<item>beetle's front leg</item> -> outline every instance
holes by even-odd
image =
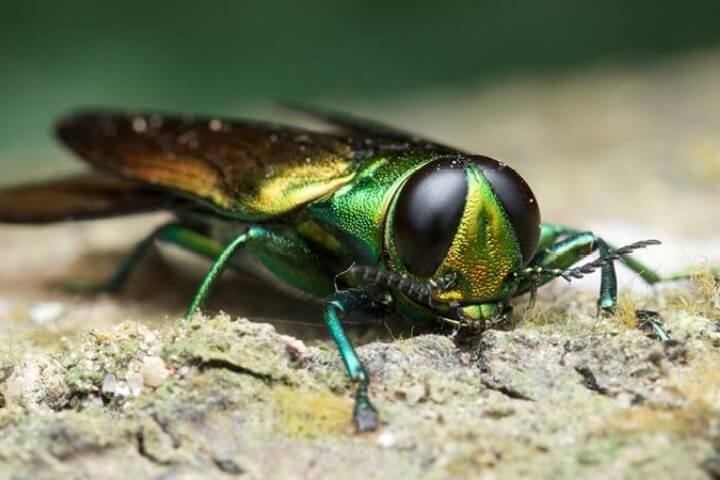
[[[353,417],[357,432],[363,432],[376,430],[378,426],[378,415],[377,411],[370,402],[368,394],[369,376],[356,353],[342,326],[342,320],[350,311],[368,308],[373,304],[371,298],[363,292],[354,290],[347,290],[336,293],[326,300],[324,319],[338,348],[344,365],[351,380],[355,387],[355,403]]]
[[[554,271],[567,269],[596,250],[602,255],[606,254],[610,249],[605,241],[590,232],[571,233],[568,237],[554,243],[536,255],[531,261],[527,268],[528,272],[537,269],[538,275],[522,282],[518,289],[518,294],[524,293],[555,279],[556,275],[543,275],[542,271]],[[601,267],[600,291],[598,303],[599,310],[606,313],[612,313],[617,305],[617,282],[615,268],[613,262],[609,262]]]
[[[583,232],[573,228],[549,224],[542,224],[540,238],[538,244],[538,253],[531,261],[531,265],[537,265],[543,262],[545,253],[555,250],[561,243],[560,238],[568,239],[574,236],[576,236],[591,232]],[[651,285],[663,282],[683,280],[689,279],[698,273],[692,269],[686,269],[666,274],[662,274],[630,255],[625,255],[619,260],[639,276],[646,282]],[[602,256],[609,251],[617,250],[617,248],[600,237],[594,236],[597,242],[597,246]],[[720,282],[720,269],[716,268],[712,268],[710,273]],[[610,274],[605,277],[610,279]]]

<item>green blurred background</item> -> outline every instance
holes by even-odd
[[[42,176],[72,167],[71,159],[55,145],[49,132],[54,118],[66,111],[84,106],[105,106],[241,114],[269,108],[274,98],[293,99],[340,105],[345,99],[380,104],[428,92],[483,88],[510,76],[569,69],[600,62],[635,63],[720,44],[720,1],[695,0],[683,2],[631,1],[579,2],[575,0],[455,2],[427,1],[342,2],[325,0],[310,2],[187,1],[160,2],[79,0],[53,1],[2,0],[0,11],[0,183]]]

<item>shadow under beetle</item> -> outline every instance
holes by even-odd
[[[358,431],[375,430],[379,418],[368,397],[368,375],[343,329],[342,320],[352,309],[393,309],[415,322],[439,321],[464,329],[483,330],[485,323],[509,314],[511,298],[529,292],[559,276],[570,279],[601,269],[599,309],[612,312],[618,295],[613,261],[621,260],[648,283],[685,277],[681,274],[663,277],[627,255],[630,251],[660,242],[647,240],[616,249],[593,233],[540,222],[539,206],[529,186],[514,169],[489,157],[469,154],[380,124],[322,110],[302,108],[306,112],[335,127],[328,134],[266,123],[168,115],[85,112],[63,118],[56,127],[59,139],[94,168],[94,172],[50,182],[0,191],[0,221],[14,223],[42,223],[99,218],[159,210],[173,211],[176,221],[158,228],[138,244],[127,259],[105,283],[83,287],[88,291],[112,291],[119,287],[154,239],[173,243],[214,261],[185,315],[189,317],[199,309],[219,276],[238,250],[246,251],[287,290],[325,303],[324,317],[355,389],[354,421]],[[580,259],[598,250],[599,259],[572,269]]]

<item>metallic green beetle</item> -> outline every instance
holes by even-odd
[[[92,289],[110,291],[120,286],[152,240],[165,240],[215,260],[186,313],[188,318],[200,308],[212,286],[239,249],[252,254],[259,265],[289,291],[325,302],[325,319],[355,389],[354,421],[358,431],[377,429],[378,416],[368,397],[368,375],[342,328],[342,319],[354,309],[392,308],[416,322],[442,321],[460,328],[484,329],[485,322],[508,314],[510,298],[528,292],[560,275],[568,279],[601,269],[600,308],[610,312],[616,304],[617,290],[613,261],[621,259],[650,284],[667,279],[625,255],[656,241],[639,242],[616,250],[592,233],[541,223],[537,202],[527,183],[510,167],[488,157],[470,154],[375,123],[325,111],[305,110],[335,127],[330,134],[263,123],[165,115],[88,112],[66,117],[57,126],[59,139],[97,170],[88,174],[0,192],[0,222],[42,223],[73,219],[88,219],[155,210],[172,210],[177,220],[158,229],[141,242],[109,280]],[[569,268],[596,249],[601,258],[578,268]]]

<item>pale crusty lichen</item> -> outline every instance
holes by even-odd
[[[132,321],[87,333],[61,352],[45,355],[16,353],[3,359],[5,407],[1,409],[0,473],[43,471],[51,476],[78,470],[108,474],[104,466],[117,461],[141,476],[173,471],[210,471],[220,476],[236,472],[273,472],[277,476],[289,475],[302,459],[331,448],[349,462],[361,462],[348,476],[355,478],[379,472],[412,471],[421,465],[432,479],[447,476],[493,478],[532,474],[539,478],[568,478],[578,475],[596,475],[608,468],[659,475],[682,470],[700,478],[714,463],[720,405],[720,355],[717,348],[720,338],[713,320],[675,306],[663,311],[662,321],[677,344],[665,348],[650,332],[636,329],[629,312],[649,299],[623,297],[618,315],[598,319],[591,314],[592,303],[576,312],[571,304],[561,308],[541,296],[535,309],[547,308],[546,322],[530,317],[515,329],[488,331],[478,338],[456,342],[444,335],[409,336],[403,340],[370,343],[359,349],[374,382],[370,391],[383,417],[378,434],[357,436],[352,433],[350,383],[345,379],[337,353],[327,341],[312,347],[276,332],[271,325],[233,319],[226,315],[176,320],[154,330]],[[143,382],[142,368],[148,364],[162,364],[162,381]],[[273,461],[270,445],[282,445],[291,461]],[[706,299],[705,291],[679,286],[686,299]],[[681,294],[673,290],[654,297],[662,305]],[[556,316],[560,314],[573,318],[571,330]]]

